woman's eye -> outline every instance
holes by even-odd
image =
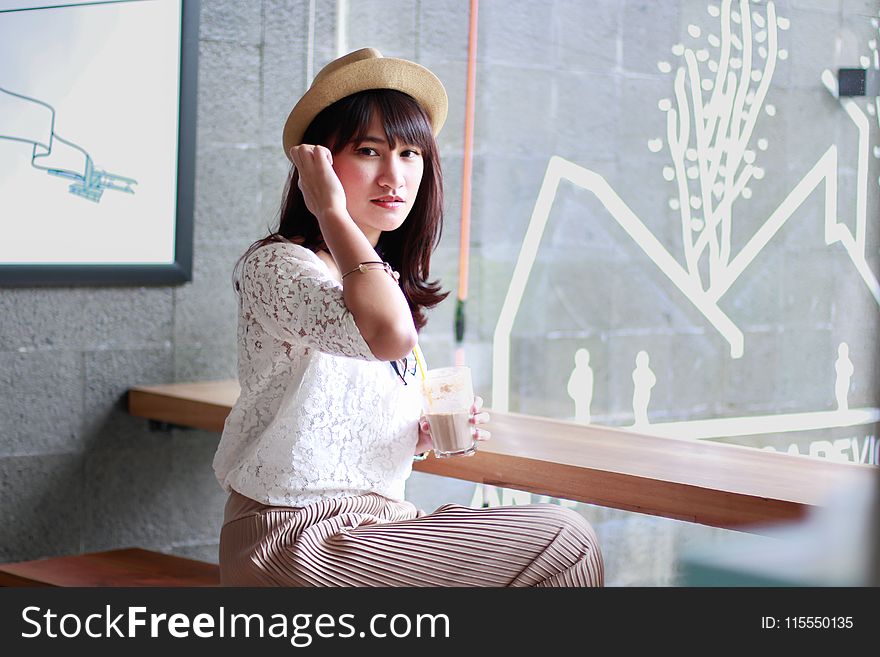
[[[402,155],[407,158],[420,157],[420,152],[416,150],[408,149],[404,151],[403,151]]]
[[[356,150],[357,153],[364,155],[375,155],[376,153],[375,149],[368,147],[361,147]]]

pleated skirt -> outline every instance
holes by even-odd
[[[575,511],[550,504],[540,504],[475,509],[455,504],[444,505],[427,515],[410,503],[394,501],[375,494],[327,500],[303,507],[281,507],[264,505],[232,491],[227,502],[220,540],[221,585],[228,586],[515,586],[603,586],[604,568],[598,541],[591,525]]]

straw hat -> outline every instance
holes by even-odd
[[[438,134],[446,119],[448,106],[447,94],[440,80],[427,68],[407,60],[383,57],[379,51],[373,48],[365,48],[350,53],[327,64],[316,76],[310,88],[294,107],[287,119],[283,133],[283,144],[286,156],[294,145],[299,145],[308,126],[321,111],[333,103],[345,97],[358,92],[373,89],[394,89],[414,97],[426,111],[431,122],[434,135]]]

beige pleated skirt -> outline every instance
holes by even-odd
[[[301,508],[267,506],[232,491],[227,502],[220,541],[221,585],[231,586],[602,586],[604,582],[603,560],[596,536],[588,522],[576,512],[555,505],[543,504],[475,509],[454,504],[445,505],[426,515],[409,502],[398,502],[373,494],[324,501]]]

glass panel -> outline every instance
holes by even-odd
[[[463,346],[451,338],[456,308],[451,299],[434,312],[420,342],[431,365],[448,365],[459,345],[474,372],[475,388],[494,409],[863,463],[880,461],[877,338],[880,298],[878,89],[878,1],[786,2],[509,1],[480,2],[469,280]],[[394,18],[369,10],[373,3],[348,3],[347,46],[376,45],[387,55],[414,58],[438,73],[450,94],[450,116],[440,139],[447,191],[445,233],[431,270],[455,293],[458,276],[468,16],[468,2],[395,2]],[[714,529],[579,504],[575,507],[592,521],[606,549],[608,584],[667,584],[675,582],[674,555],[685,542],[725,535]],[[444,490],[463,504],[536,502],[539,497],[415,475],[409,484],[416,501],[440,499]],[[865,68],[867,96],[837,98],[838,68]]]
[[[719,2],[646,3],[642,2],[487,2],[480,5],[468,302],[464,304],[465,356],[475,370],[476,385],[492,408],[671,435],[868,463],[879,460],[876,327],[880,316],[878,213],[878,96],[836,97],[838,68],[864,67],[869,95],[878,93],[877,2],[850,2],[840,11],[823,3]],[[455,292],[458,276],[468,4],[397,2],[393,27],[363,3],[348,3],[346,48],[371,42],[390,55],[414,58],[436,71],[449,88],[450,117],[440,138],[446,178],[446,231],[432,270]],[[422,340],[431,363],[449,364],[455,305],[450,300],[434,313]]]

